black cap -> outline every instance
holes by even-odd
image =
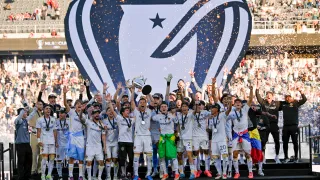
[[[101,110],[99,109],[93,109],[92,112],[92,114],[99,113],[101,113]]]
[[[58,97],[54,94],[50,94],[48,97],[49,99],[52,98],[56,98]]]
[[[125,92],[122,96],[122,98],[124,97],[128,97],[130,96],[126,93]]]
[[[63,107],[62,106],[58,112],[61,113],[66,113],[66,109]]]
[[[151,97],[155,98],[159,98],[163,99],[163,95],[160,93],[156,93]]]

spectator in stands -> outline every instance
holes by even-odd
[[[15,19],[15,17],[13,13],[12,13],[8,16],[7,20],[10,21],[12,21],[12,23]]]
[[[34,14],[36,18],[36,20],[40,20],[40,15],[41,13],[40,8],[37,7],[34,12]]]
[[[55,19],[61,20],[60,19],[60,8],[56,8],[55,11]]]
[[[58,35],[55,29],[52,29],[51,34],[52,38],[53,37],[59,36]]]
[[[302,33],[307,33],[307,28],[306,23],[303,23],[302,26]]]
[[[41,13],[41,18],[42,20],[46,20],[47,14],[47,6],[43,5],[45,6],[42,6]]]
[[[5,7],[4,6],[4,10],[11,10],[11,6],[10,3],[7,3]]]
[[[34,32],[32,30],[29,35],[29,38],[34,38]]]

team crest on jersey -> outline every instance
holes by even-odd
[[[121,147],[121,151],[124,151],[124,147]]]
[[[252,23],[251,15],[246,0],[115,0],[73,0],[70,4],[65,20],[65,35],[67,42],[68,50],[84,78],[91,80],[92,89],[102,89],[104,82],[109,83],[111,91],[115,91],[117,82],[125,83],[126,79],[143,75],[148,78],[148,82],[156,92],[164,92],[166,87],[159,84],[168,73],[172,73],[175,81],[186,75],[191,68],[195,73],[195,78],[200,87],[211,81],[211,77],[217,77],[218,80],[222,79],[223,73],[222,69],[225,65],[234,73],[243,57],[249,45]]]

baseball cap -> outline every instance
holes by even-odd
[[[59,113],[66,113],[66,109],[63,107],[61,107],[59,111]]]
[[[99,113],[101,113],[101,110],[99,109],[93,109],[92,112],[92,114]]]
[[[57,98],[57,97],[55,94],[51,94],[47,97],[50,98]]]
[[[163,99],[163,95],[160,93],[156,93],[151,97],[155,98],[159,98]]]
[[[92,103],[93,108],[94,107],[99,106],[100,108],[100,103],[96,102]]]
[[[174,92],[170,92],[169,95],[173,95],[176,96],[176,93]]]
[[[200,104],[204,106],[205,106],[206,103],[204,102],[206,101],[200,100],[199,103]]]
[[[126,93],[125,92],[122,96],[122,98],[124,97],[128,97],[130,96]]]

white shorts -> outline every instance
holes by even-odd
[[[102,161],[104,159],[104,155],[103,152],[102,147],[86,147],[86,161],[91,161],[95,158],[98,161]]]
[[[153,152],[151,136],[135,136],[134,143],[134,153],[140,153],[142,152],[147,153],[151,153]]]
[[[204,137],[193,137],[192,142],[193,147],[193,151],[198,151],[200,148],[201,146],[201,149],[206,150],[210,149],[209,148],[209,142],[208,138]]]
[[[106,151],[107,155],[106,159],[107,157],[107,159],[114,158],[118,158],[118,145],[113,146],[109,146],[107,145],[106,149],[107,153]]]
[[[54,144],[43,144],[43,147],[41,149],[41,154],[55,154],[56,152],[56,148]]]
[[[152,143],[155,144],[159,141],[160,137],[160,134],[153,133],[155,134],[151,133]]]
[[[192,151],[192,141],[191,139],[187,139],[181,140],[181,138],[179,142],[178,140],[177,147],[177,152]]]
[[[67,147],[58,147],[56,150],[56,160],[61,161],[63,161],[66,157]]]
[[[245,139],[243,137],[242,139],[242,143],[239,143],[238,140],[239,137],[238,137],[232,141],[232,152],[236,150],[242,150],[247,153],[250,154],[251,154],[251,143]]]
[[[227,143],[226,141],[222,141],[220,142],[213,142],[211,143],[212,155],[217,155],[228,154],[228,150]]]

